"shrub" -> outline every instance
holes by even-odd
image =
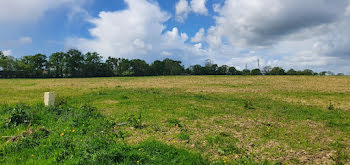
[[[23,104],[20,104],[11,109],[10,117],[8,119],[6,123],[6,127],[16,127],[21,124],[29,124],[31,122],[31,118],[29,113],[25,110],[29,109],[29,107]]]

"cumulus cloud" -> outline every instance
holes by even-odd
[[[199,14],[206,15],[208,14],[208,11],[206,7],[206,0],[191,0],[191,3],[190,1],[191,6],[189,6],[189,4],[187,0],[179,0],[176,5],[175,7],[176,11],[176,20],[180,22],[184,22],[186,19],[189,13],[192,12]]]
[[[324,0],[312,0],[308,1],[298,0],[268,0],[264,1],[256,0],[226,0],[222,7],[218,4],[213,5],[215,11],[219,15],[214,17],[216,24],[208,29],[205,38],[210,47],[213,51],[220,52],[219,49],[226,46],[232,46],[230,53],[245,58],[245,55],[236,52],[240,50],[252,50],[261,54],[260,58],[266,59],[266,64],[274,64],[284,66],[298,67],[302,66],[307,67],[330,67],[344,59],[350,61],[350,48],[346,45],[350,45],[350,32],[346,29],[350,29],[350,5],[349,0],[330,1]],[[235,56],[231,62],[238,59]],[[216,58],[224,58],[222,55]]]
[[[189,38],[186,33],[179,32],[179,28],[175,27],[168,31],[164,31],[165,27],[164,23],[170,18],[170,14],[161,10],[158,4],[145,0],[124,0],[128,7],[126,9],[112,12],[100,12],[99,17],[89,20],[95,27],[89,30],[90,33],[93,39],[79,38],[71,38],[67,40],[67,48],[71,47],[75,47],[85,51],[96,51],[105,57],[111,56],[112,57],[139,58],[149,60],[160,59],[164,57],[170,57],[178,59],[184,59],[202,55],[200,53],[194,54],[199,50],[185,43]],[[189,54],[189,57],[185,57],[184,54]]]
[[[176,11],[176,20],[180,22],[184,22],[184,21],[187,17],[191,10],[190,6],[189,5],[187,0],[180,0],[176,5],[175,7]]]
[[[200,30],[196,33],[194,37],[191,38],[191,42],[200,42],[204,41],[205,33],[205,29],[204,28],[200,28]]]
[[[196,13],[206,15],[208,14],[208,11],[205,5],[206,4],[206,0],[192,0],[191,3],[191,7],[194,13]]]
[[[74,15],[74,13],[82,12],[82,10],[79,6],[90,0],[3,0],[1,1],[0,2],[0,22],[4,24],[18,24],[29,23],[34,22],[41,18],[48,10],[63,6],[73,9],[70,15]]]

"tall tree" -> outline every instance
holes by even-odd
[[[261,70],[257,68],[255,70],[254,68],[251,72],[251,75],[262,75]]]
[[[185,70],[183,66],[181,65],[181,61],[177,61],[166,58],[166,59],[163,60],[163,66],[164,66],[163,70],[163,74],[166,75],[179,75],[185,72],[183,71]]]
[[[229,67],[227,65],[223,65],[217,68],[217,74],[220,75],[225,75],[229,74]]]
[[[81,77],[83,76],[83,72],[84,56],[80,51],[75,49],[70,49],[65,55],[64,61],[65,65],[64,71],[65,75],[65,77]]]
[[[64,72],[65,62],[65,58],[66,56],[64,52],[55,52],[57,53],[53,53],[49,58],[49,70],[53,77],[60,78],[64,77]]]
[[[272,70],[270,72],[271,75],[285,75],[285,70],[283,68],[279,67],[276,67],[272,68]]]
[[[88,52],[87,54],[86,52],[84,63],[83,72],[85,77],[91,77],[100,76],[103,74],[101,73],[102,67],[102,56],[95,52],[91,53],[92,52]]]
[[[15,60],[14,62],[13,58],[9,58],[9,57],[4,55],[3,52],[0,51],[0,77],[7,78],[12,76],[15,70]]]
[[[135,59],[130,61],[130,67],[131,65],[130,69],[134,76],[144,76],[149,75],[150,69],[149,65],[143,60],[137,59]]]

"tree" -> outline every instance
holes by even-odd
[[[95,52],[91,53],[92,52],[88,52],[87,54],[86,52],[84,63],[83,72],[86,78],[87,77],[96,77],[103,75],[103,73],[101,73],[102,67],[102,56]]]
[[[271,69],[273,70],[270,71],[270,75],[285,75],[285,70],[283,68],[279,67],[275,67]]]
[[[17,63],[17,71],[18,71],[22,72],[24,77],[33,78],[39,78],[44,76],[44,72],[47,64],[46,56],[42,54],[37,54],[33,56],[23,56]]]
[[[75,49],[72,49],[65,53],[64,63],[65,65],[64,71],[65,77],[81,77],[83,76],[83,72],[84,56],[80,51]]]
[[[166,59],[163,60],[163,74],[166,75],[178,75],[183,74],[185,69],[184,68],[181,64],[181,61],[177,61],[166,58]]]
[[[297,71],[294,70],[294,69],[290,69],[285,73],[288,75],[297,75]]]
[[[150,69],[148,64],[143,60],[137,59],[135,59],[130,61],[130,70],[133,74],[135,76],[144,76],[149,75],[149,71]]]
[[[259,70],[261,69],[255,68],[257,69],[253,69],[251,72],[251,75],[262,75],[261,71]]]
[[[204,68],[200,65],[196,64],[198,65],[194,65],[190,67],[191,74],[196,75],[203,75],[204,73]]]
[[[110,71],[109,75],[113,76],[114,75],[118,75],[117,68],[118,70],[119,62],[120,62],[120,58],[107,57],[109,58],[106,61],[106,66],[109,73]]]
[[[218,65],[213,63],[213,61],[209,59],[207,59],[205,65],[204,69],[203,67],[204,74],[209,75],[213,75],[217,74]]]
[[[164,75],[164,63],[161,61],[157,60],[153,62],[150,67],[151,71],[151,74],[156,76],[160,75]]]
[[[229,67],[228,72],[228,74],[233,75],[239,75],[239,71],[234,67]]]
[[[217,74],[220,75],[225,75],[229,74],[229,67],[227,65],[223,65],[217,68]]]
[[[242,71],[242,75],[251,75],[251,71],[249,69],[245,69]]]
[[[306,69],[302,71],[298,71],[297,74],[298,75],[312,75],[315,73],[313,71],[309,69]]]
[[[270,75],[270,73],[272,69],[272,67],[270,66],[265,66],[263,69],[262,73],[265,75]]]
[[[63,71],[65,66],[64,63],[65,53],[63,52],[55,52],[57,53],[53,53],[49,58],[49,71],[52,72],[52,76],[58,78],[62,78],[64,76]]]
[[[122,59],[117,60],[119,61],[119,63],[117,67],[117,75],[120,76],[130,76],[134,74],[132,71],[132,69],[131,62],[127,59],[122,58]]]
[[[4,55],[3,52],[0,51],[0,77],[2,77],[7,78],[12,76],[12,74],[15,70],[15,62],[12,58],[8,58],[10,57]]]

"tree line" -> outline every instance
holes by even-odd
[[[0,50],[0,78],[62,78],[85,77],[99,77],[122,76],[150,76],[173,75],[334,75],[334,73],[327,71],[318,73],[309,69],[301,70],[290,69],[287,71],[280,67],[275,67],[267,66],[262,69],[257,68],[252,70],[246,69],[240,71],[234,67],[225,65],[219,66],[208,60],[206,62],[204,66],[200,65],[194,65],[187,68],[183,66],[181,61],[173,60],[168,58],[161,61],[157,60],[150,64],[146,63],[144,60],[136,59],[115,58],[111,57],[105,60],[96,52],[89,52],[85,54],[76,49],[72,49],[66,52],[57,52],[52,54],[48,57],[43,54],[38,54],[30,56],[24,56],[17,59],[10,56],[5,56]]]

